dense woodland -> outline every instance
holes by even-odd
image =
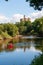
[[[27,21],[23,21],[14,23],[16,24],[10,23],[4,23],[0,24],[0,38],[3,37],[4,38],[8,38],[13,37],[17,35],[34,35],[38,36],[43,37],[43,17],[39,18],[35,20],[33,21],[35,22]]]

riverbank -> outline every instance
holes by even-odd
[[[0,43],[3,43],[7,41],[8,39],[8,42],[14,40],[16,44],[16,40],[17,42],[21,40],[19,39],[43,39],[43,37],[39,37],[32,35],[29,36],[25,35],[17,35],[13,37],[3,38],[0,36]]]
[[[4,37],[0,36],[0,40],[12,39],[11,40],[13,39],[24,38],[34,39],[35,38],[43,38],[43,37],[41,37],[34,35],[17,35],[13,37]]]
[[[2,37],[0,34],[0,45],[2,42],[3,44],[5,40],[6,43],[6,40],[11,41],[11,40],[15,40],[15,41],[22,38],[22,35],[17,35],[13,37]]]

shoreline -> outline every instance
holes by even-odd
[[[43,37],[36,36],[34,35],[16,35],[16,36],[9,38],[10,37],[6,38],[0,38],[0,42],[2,40],[8,40],[19,39],[17,38],[22,39],[31,39],[38,38],[36,39],[41,38],[43,38]]]

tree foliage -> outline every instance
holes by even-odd
[[[32,26],[31,21],[22,21],[18,23],[15,24],[17,25],[19,29],[19,33],[21,34],[25,34],[25,35],[31,32],[31,24]]]
[[[7,1],[9,0],[4,0]]]
[[[2,35],[4,37],[8,36],[8,37],[17,35],[18,33],[18,27],[14,24],[8,23],[4,24],[6,23],[2,24],[0,24],[0,35]]]
[[[2,32],[5,33],[4,36],[6,36],[6,34],[11,36],[13,37],[19,34],[22,35],[29,35],[33,34],[31,35],[36,34],[34,35],[43,37],[43,17],[37,19],[33,22],[29,21],[21,21],[14,24],[12,23],[8,23],[0,24],[0,36]]]
[[[42,10],[43,6],[43,0],[26,0],[26,2],[29,2],[31,7],[32,7],[36,10]],[[9,0],[4,0],[7,1]]]
[[[32,63],[29,65],[43,65],[43,54],[41,54],[37,57],[34,58],[36,59],[33,59]]]
[[[29,2],[31,7],[32,7],[36,10],[41,10],[43,7],[43,0],[26,0],[26,2]]]
[[[34,32],[35,32],[39,33],[37,34],[43,37],[43,17],[37,19],[32,23],[33,25]]]

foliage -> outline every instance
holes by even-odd
[[[32,7],[36,10],[42,10],[43,6],[43,0],[26,0],[26,2],[29,2],[31,7]],[[7,1],[9,0],[4,0]]]
[[[25,34],[26,35],[31,32],[32,26],[31,21],[22,21],[18,23],[15,24],[17,25],[19,29],[19,33],[23,35]]]
[[[32,63],[29,65],[43,65],[43,54],[41,54],[37,57],[34,58],[36,59],[33,59]]]
[[[14,24],[7,23],[9,24],[4,24],[4,31],[7,31],[8,34],[12,36],[16,36],[14,35],[18,34],[18,29],[16,25]]]
[[[5,24],[0,24],[0,35],[5,36],[3,37],[8,37],[17,35],[18,33],[18,28],[15,24],[5,23],[7,24],[3,23]]]
[[[32,34],[32,35],[34,34],[38,36],[40,36],[43,37],[43,17],[36,19],[34,22],[31,22],[31,21],[20,21],[20,22],[17,22],[14,25],[13,23],[4,23],[4,24],[0,24],[0,35],[4,35],[5,36],[7,35],[7,36],[9,37],[9,36],[12,36],[13,37],[17,35],[29,35]],[[8,35],[10,35],[8,36]]]
[[[43,0],[26,0],[26,2],[29,2],[31,7],[32,7],[36,10],[41,10],[43,7]]]
[[[0,40],[2,40],[3,39],[1,35],[0,36]]]
[[[7,1],[9,0],[4,0]]]
[[[32,24],[34,32],[36,32],[41,36],[43,37],[43,17],[36,19]]]
[[[7,32],[2,32],[1,35],[3,38],[10,38],[11,40],[12,37],[10,35],[9,36]]]

